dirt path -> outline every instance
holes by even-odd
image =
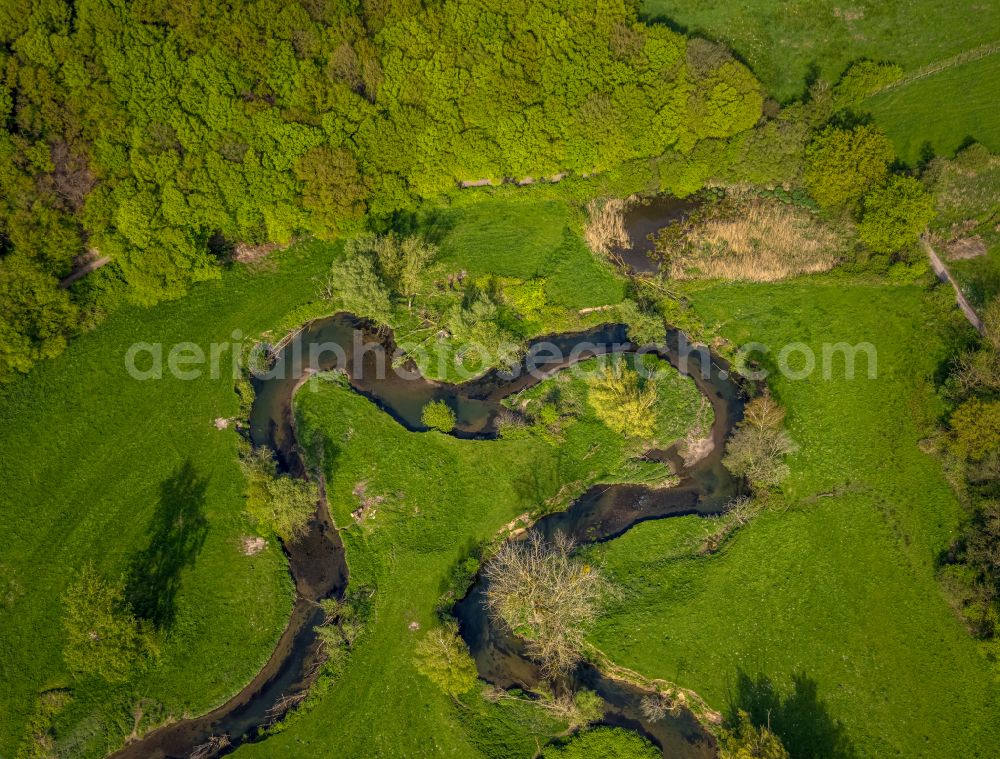
[[[994,41],[962,52],[951,57],[930,63],[912,72],[889,84],[875,92],[871,93],[868,97],[904,87],[914,82],[957,66],[987,57],[1000,52],[1000,41]]]
[[[76,269],[69,275],[59,282],[59,287],[65,289],[75,281],[100,268],[110,262],[110,257],[106,256],[91,259],[91,260]]]
[[[957,282],[952,275],[946,265],[934,250],[930,243],[926,233],[920,237],[920,241],[929,259],[935,274],[941,282],[947,282],[951,284],[956,294],[956,302],[971,325],[982,335],[984,330],[982,321],[965,296]]]

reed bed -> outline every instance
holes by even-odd
[[[634,198],[623,198],[592,199],[586,206],[588,218],[584,230],[585,241],[592,251],[606,257],[613,257],[614,248],[627,248],[632,244],[624,223],[624,213]]]
[[[719,279],[750,282],[772,282],[795,276],[826,271],[834,267],[842,259],[839,234],[818,220],[809,210],[773,199],[742,195],[716,203],[695,214],[678,228],[670,229],[658,239],[658,249],[665,262],[664,270],[674,279]]]

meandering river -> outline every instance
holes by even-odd
[[[277,355],[275,377],[254,380],[256,395],[248,421],[251,443],[272,447],[283,470],[305,477],[305,469],[296,438],[292,403],[296,391],[312,371],[345,370],[353,390],[367,397],[410,430],[423,430],[419,415],[427,401],[443,399],[457,412],[456,437],[494,438],[502,400],[576,361],[607,352],[633,352],[641,347],[629,343],[624,325],[606,325],[580,333],[549,336],[533,341],[516,377],[496,371],[459,385],[428,381],[409,366],[410,379],[380,369],[380,361],[396,352],[392,335],[352,316],[341,314],[311,322]],[[321,503],[305,537],[285,547],[298,594],[291,618],[267,664],[247,687],[223,705],[205,716],[171,723],[126,746],[114,757],[142,759],[219,756],[258,736],[259,730],[275,722],[307,692],[315,677],[322,658],[314,630],[323,617],[315,602],[325,597],[342,596],[349,580],[342,542],[330,516],[321,487]],[[562,531],[580,544],[611,540],[643,521],[687,514],[717,514],[739,486],[720,463],[725,440],[743,413],[743,394],[724,363],[704,350],[685,352],[681,333],[670,330],[664,346],[648,349],[692,378],[714,409],[713,451],[687,469],[672,452],[662,452],[678,467],[681,480],[677,487],[656,489],[638,485],[594,486],[564,511],[543,517],[531,528],[549,538]],[[688,710],[649,724],[638,707],[644,690],[609,677],[590,664],[583,664],[561,685],[594,689],[608,704],[605,721],[641,731],[672,757],[701,757],[715,754],[714,740]],[[479,578],[453,610],[482,678],[498,686],[530,689],[542,681],[536,665],[524,655],[520,642],[492,621],[484,610],[485,579]],[[310,348],[328,348],[317,358]],[[362,333],[367,349],[354,341]]]

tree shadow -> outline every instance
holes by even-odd
[[[445,238],[449,235],[456,225],[456,216],[453,212],[449,212],[436,209],[422,209],[418,211],[398,211],[380,225],[375,231],[379,232],[392,231],[402,236],[420,235],[433,244],[440,246]]]
[[[169,629],[176,617],[176,596],[180,587],[182,570],[193,565],[203,545],[208,531],[208,524],[204,513],[208,478],[199,477],[191,461],[187,460],[174,474],[162,483],[160,499],[147,532],[149,539],[146,548],[132,555],[128,563],[129,568],[126,581],[126,594],[137,617],[148,620],[158,629]]]
[[[855,759],[858,755],[841,722],[833,717],[819,697],[817,682],[804,673],[793,673],[792,678],[792,693],[782,695],[768,676],[759,673],[754,679],[741,669],[738,674],[734,694],[730,697],[729,720],[735,722],[738,709],[747,712],[751,721],[758,726],[770,725],[770,729],[779,736],[792,759]]]

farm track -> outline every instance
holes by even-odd
[[[920,241],[930,261],[933,270],[939,281],[950,283],[955,292],[957,304],[969,322],[981,335],[984,331],[983,322],[966,297],[958,283],[953,276],[947,266],[932,247],[926,233],[920,237]]]

